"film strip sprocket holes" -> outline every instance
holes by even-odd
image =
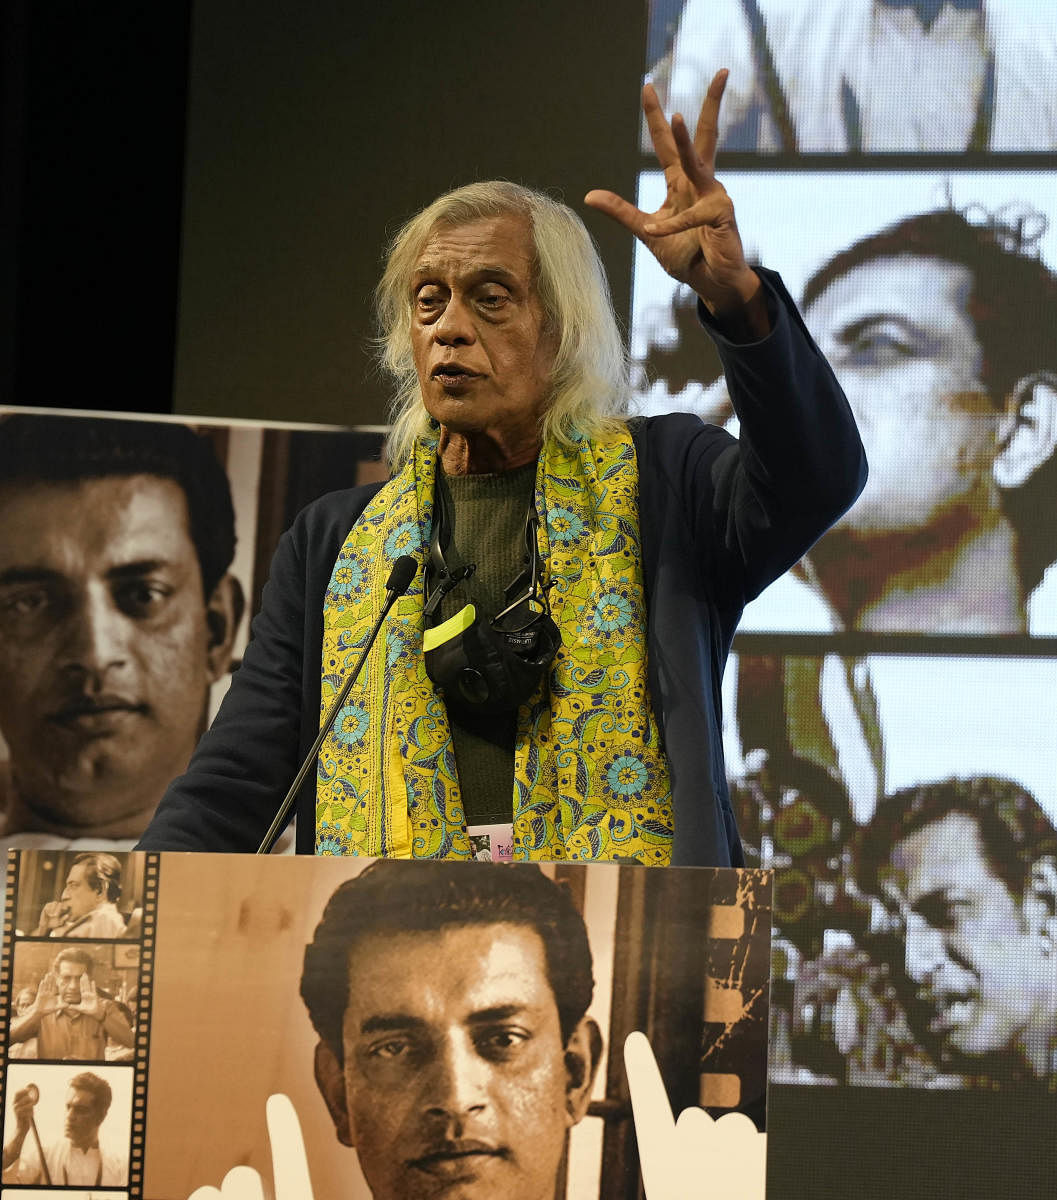
[[[3,948],[0,960],[0,1037],[2,1041],[2,1051],[5,1061],[7,1057],[9,1021],[5,1018],[10,1011],[14,948],[15,913],[20,861],[20,854],[9,850],[6,865],[6,888],[4,895]],[[0,1071],[0,1127],[2,1124],[6,1093],[6,1071]]]
[[[64,1081],[70,1070],[102,1074],[111,1085],[128,1086],[126,1107],[129,1114],[127,1183],[100,1182],[107,1195],[123,1194],[130,1200],[142,1200],[146,1141],[147,1091],[160,859],[157,853],[124,852],[114,855],[124,863],[124,872],[137,860],[142,863],[142,902],[131,918],[139,923],[137,929],[124,938],[86,940],[82,945],[107,943],[116,947],[135,948],[138,958],[133,1059],[130,1063],[100,1061],[97,1067],[92,1059],[51,1060],[32,1064],[33,1077],[53,1077],[58,1084],[59,1067]],[[0,1072],[0,1116],[6,1127],[6,1095],[26,1083],[24,1078],[12,1080],[12,1068],[25,1076],[30,1065],[12,1057],[7,1017],[13,1003],[16,945],[49,944],[56,950],[79,944],[69,937],[49,943],[47,938],[16,936],[21,880],[33,878],[32,859],[57,853],[55,851],[11,851],[7,862],[4,907],[4,940],[0,968],[0,1046],[3,1056],[3,1068]],[[57,1196],[70,1189],[60,1181],[41,1181],[32,1186],[39,1188],[55,1187]],[[6,1182],[2,1187],[14,1194],[18,1184]],[[12,1134],[4,1127],[1,1140],[6,1144]]]
[[[129,1193],[132,1200],[142,1200],[144,1160],[146,1144],[147,1087],[154,971],[154,961],[160,858],[157,853],[146,853],[145,858],[143,912],[140,943],[140,986],[137,995],[135,1072],[134,1076],[129,1168]]]

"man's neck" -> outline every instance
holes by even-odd
[[[1017,567],[1015,534],[1008,522],[1001,518],[966,532],[961,539],[946,543],[938,541],[935,530],[867,535],[839,529],[831,532],[811,553],[806,572],[826,596],[845,628],[870,632],[948,634],[1003,634],[1027,632],[1025,601]]]
[[[508,471],[524,466],[538,457],[540,449],[538,432],[534,429],[520,431],[510,436],[489,432],[462,434],[442,429],[438,447],[438,453],[443,470],[449,476],[472,474],[494,474]]]
[[[82,1140],[76,1139],[72,1136],[68,1138],[72,1149],[86,1154],[94,1150],[98,1152],[99,1148],[98,1135],[97,1131]]]

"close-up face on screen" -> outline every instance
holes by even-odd
[[[806,0],[657,0],[651,7],[644,79],[693,126],[709,81],[721,66],[731,69],[720,118],[718,175],[734,201],[750,261],[779,273],[849,399],[871,470],[861,498],[791,571],[748,605],[727,671],[724,714],[728,775],[750,863],[776,868],[770,1074],[776,1089],[858,1089],[854,1110],[868,1126],[883,1120],[891,1088],[996,1100],[1008,1105],[1057,1091],[1057,737],[1052,714],[1057,678],[1057,95],[1051,83],[1057,11],[1050,5]],[[738,431],[717,356],[700,330],[695,297],[637,248],[630,330],[639,412],[689,411]],[[649,212],[663,203],[664,185],[643,134],[638,204]]]

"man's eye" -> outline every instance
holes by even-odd
[[[395,1036],[371,1043],[366,1048],[366,1054],[368,1058],[377,1062],[389,1063],[401,1061],[409,1061],[415,1056],[417,1048],[413,1039],[401,1036]]]
[[[483,1032],[474,1038],[478,1053],[485,1057],[500,1058],[508,1056],[529,1040],[530,1035],[524,1029],[506,1028]]]
[[[415,300],[416,306],[420,311],[429,312],[434,311],[444,305],[444,297],[440,292],[433,290],[423,290],[416,294]]]
[[[381,1058],[396,1058],[407,1051],[408,1047],[406,1041],[396,1040],[393,1040],[374,1046],[371,1051],[372,1055]]]
[[[850,363],[857,366],[874,367],[893,366],[915,356],[916,349],[909,341],[892,334],[876,332],[858,336],[847,345],[844,357]]]
[[[24,590],[5,597],[0,605],[4,613],[19,617],[34,615],[46,608],[49,602],[49,596],[46,590],[41,587],[29,590]]]
[[[952,929],[966,919],[972,912],[973,904],[970,898],[954,895],[947,895],[940,897],[930,898],[926,901],[918,904],[916,911],[932,928],[943,931]]]
[[[498,309],[504,306],[509,300],[509,296],[505,293],[497,293],[485,293],[478,297],[478,302],[487,309]]]
[[[122,585],[116,590],[115,599],[121,610],[131,616],[143,617],[152,615],[162,607],[171,594],[172,589],[159,583],[143,580],[139,580]]]

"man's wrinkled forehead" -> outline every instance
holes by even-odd
[[[538,261],[531,222],[527,215],[511,212],[463,221],[441,221],[434,224],[426,236],[412,268],[412,286],[431,276],[450,274],[460,278],[491,277],[501,282],[537,282]]]

